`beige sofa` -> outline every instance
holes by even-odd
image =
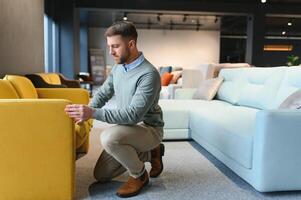
[[[181,81],[180,80],[178,84],[171,84],[167,86],[163,86],[161,91],[160,98],[161,99],[175,99],[176,97],[176,90],[182,88],[197,88],[201,83],[204,80],[217,77],[221,69],[226,68],[235,68],[250,67],[252,66],[247,63],[220,63],[218,64],[212,63],[208,64],[205,64],[195,68],[189,68],[183,69]]]

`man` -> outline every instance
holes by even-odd
[[[110,51],[116,63],[107,79],[94,96],[89,106],[81,105],[68,105],[65,110],[69,116],[75,119],[76,123],[92,118],[117,125],[107,129],[101,134],[101,140],[104,150],[100,156],[95,167],[94,174],[95,178],[102,182],[108,181],[128,170],[130,175],[127,182],[118,189],[116,194],[121,197],[128,197],[137,195],[145,185],[147,185],[149,180],[148,173],[145,169],[144,162],[151,162],[150,178],[159,176],[163,169],[162,157],[164,154],[164,145],[160,144],[163,136],[163,126],[162,111],[158,104],[159,95],[161,88],[159,73],[151,63],[145,59],[142,53],[137,50],[137,32],[135,26],[129,22],[122,21],[114,24],[108,28],[105,34]],[[105,104],[115,93],[116,99],[117,109],[102,108]]]

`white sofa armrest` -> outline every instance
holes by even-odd
[[[264,110],[258,112],[256,116],[256,130],[253,142],[253,153],[254,181],[256,183],[254,186],[257,190],[266,192],[270,191],[285,190],[291,190],[300,189],[301,181],[301,156],[300,158],[301,152],[301,110]],[[282,188],[285,184],[287,188]]]
[[[197,89],[198,88],[181,88],[176,90],[175,91],[175,97],[173,98],[178,99],[193,99],[193,96]]]
[[[182,85],[178,84],[169,84],[168,87],[168,92],[170,96],[170,99],[174,99],[175,95],[175,91],[178,89],[182,87]]]

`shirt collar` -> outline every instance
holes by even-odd
[[[145,59],[143,53],[141,52],[139,52],[139,54],[138,58],[137,58],[132,62],[128,64],[122,64],[122,65],[124,68],[125,72],[127,72],[135,68],[141,64],[144,60]]]

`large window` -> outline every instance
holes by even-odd
[[[45,56],[44,54],[45,66],[45,72],[59,72],[59,59],[58,34],[58,26],[54,20],[47,15],[45,13],[44,18],[44,48]]]

